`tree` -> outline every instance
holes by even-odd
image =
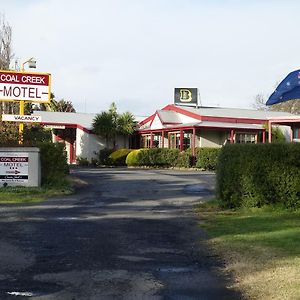
[[[261,92],[260,94],[257,94],[254,99],[255,99],[253,104],[252,105],[253,108],[257,110],[267,110],[268,108],[265,103],[266,101],[264,96]]]
[[[73,106],[72,102],[67,100],[62,99],[58,100],[53,99],[50,103],[51,111],[62,112],[76,112],[75,108]]]
[[[4,16],[0,16],[0,69],[3,70],[9,70],[10,65],[13,57],[12,48],[12,29],[8,22],[7,23]],[[11,102],[0,102],[0,114],[5,113],[17,113],[19,109],[19,105],[16,104]]]
[[[104,111],[99,114],[97,114],[93,121],[93,130],[97,135],[105,138],[106,140],[106,145],[108,145],[109,139],[114,139],[114,148],[115,146],[116,124],[114,123],[112,115],[110,112],[109,112]]]
[[[60,112],[76,112],[72,102],[67,100],[62,99],[58,100],[55,99],[55,95],[52,93],[51,92],[50,102],[48,103],[42,103],[39,105],[35,105],[33,109],[34,110],[41,111]]]
[[[300,99],[292,100],[287,101],[276,104],[270,106],[266,106],[266,100],[263,94],[260,93],[255,96],[255,100],[252,106],[256,109],[258,110],[273,111],[277,111],[288,112],[294,114],[300,114]]]
[[[11,60],[13,56],[11,42],[12,44],[12,29],[10,25],[6,22],[4,17],[0,18],[0,69],[4,70],[8,70],[11,63]]]
[[[104,111],[99,114],[97,114],[93,121],[93,130],[97,135],[106,138],[106,144],[108,145],[109,140],[112,139],[113,143],[113,148],[116,149],[116,136],[121,135],[125,137],[130,135],[134,132],[134,128],[136,124],[134,120],[134,116],[130,112],[126,112],[122,114],[118,114],[116,105],[113,101],[108,111]]]
[[[128,112],[124,112],[123,114],[119,115],[118,119],[117,130],[121,136],[122,134],[124,138],[124,146],[126,143],[126,138],[134,133],[134,130],[136,126],[136,122],[134,117],[132,113]]]
[[[279,111],[288,112],[294,114],[300,114],[300,99],[295,99],[297,100],[291,100],[273,105],[270,108],[271,111]]]

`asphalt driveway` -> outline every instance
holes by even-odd
[[[204,238],[204,234],[197,226],[197,220],[193,212],[193,205],[212,196],[215,174],[189,171],[118,169],[76,169],[71,171],[83,184],[75,195],[49,200],[43,203],[18,206],[0,206],[0,299],[129,299],[240,299],[240,295],[226,288],[230,278],[219,275],[219,269],[222,265],[221,261],[209,253],[199,241]]]

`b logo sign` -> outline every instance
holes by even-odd
[[[197,88],[175,88],[174,103],[177,104],[182,104],[194,106],[197,106],[197,97],[198,95]]]
[[[180,89],[180,101],[183,102],[191,102],[192,100],[192,92],[190,90],[186,89]]]

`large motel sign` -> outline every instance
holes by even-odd
[[[51,78],[50,74],[34,73],[20,72],[8,71],[4,71],[0,70],[0,101],[27,101],[39,103],[48,103],[50,100],[51,92],[50,90]]]
[[[51,96],[51,75],[47,73],[38,73],[24,72],[24,63],[23,65],[22,72],[0,70],[0,101],[19,102],[20,104],[20,114],[16,116],[14,121],[19,122],[21,121],[19,128],[20,139],[19,142],[22,143],[23,122],[30,122],[30,120],[22,120],[22,116],[24,115],[24,102],[45,103],[49,103]],[[7,116],[2,115],[2,121],[7,120]],[[30,60],[26,62],[31,62]],[[13,121],[12,119],[8,121]]]

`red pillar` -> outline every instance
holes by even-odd
[[[164,137],[165,133],[163,129],[162,131],[162,148],[164,148]]]
[[[272,141],[272,126],[271,121],[269,121],[268,126],[268,143],[271,143]]]
[[[265,143],[266,139],[266,134],[265,129],[262,133],[262,143]]]
[[[195,126],[192,131],[192,156],[195,157],[196,140],[196,131]]]
[[[230,143],[233,144],[234,142],[234,131],[235,130],[231,129],[230,134]]]
[[[151,131],[150,138],[150,148],[153,148],[153,135]]]
[[[290,136],[290,141],[293,142],[294,132],[293,128],[291,125]]]
[[[183,129],[180,129],[180,151],[183,151]]]

